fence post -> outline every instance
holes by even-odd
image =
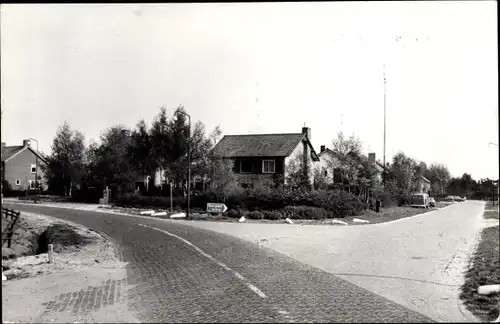
[[[54,263],[53,246],[53,244],[48,244],[48,253],[49,263]]]

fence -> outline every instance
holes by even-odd
[[[5,229],[2,228],[2,247],[5,241],[6,242],[8,243],[7,247],[10,248],[11,246],[11,242],[14,230],[15,227],[18,221],[20,215],[20,211],[17,211],[5,208],[2,208],[2,217],[3,217],[8,221],[7,225]]]

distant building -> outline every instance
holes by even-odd
[[[40,183],[43,188],[47,189],[47,182],[41,166],[46,164],[47,162],[40,153],[31,147],[29,140],[24,140],[22,145],[16,146],[7,146],[2,141],[1,146],[1,171],[2,185],[3,187],[4,180],[9,183],[13,190],[18,190],[35,189],[35,175],[38,175]]]
[[[416,193],[430,193],[431,183],[428,179],[421,175],[417,177],[416,184],[417,190],[416,188]]]

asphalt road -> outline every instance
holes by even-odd
[[[109,214],[87,211],[39,206],[3,204],[10,208],[23,211],[45,214],[78,223],[107,235],[118,244],[123,261],[127,262],[127,283],[133,287],[128,291],[129,307],[135,311],[142,322],[400,322],[432,322],[428,318],[380,296],[328,273],[306,265],[284,255],[234,237],[206,230],[159,220]]]

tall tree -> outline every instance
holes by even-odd
[[[129,155],[129,148],[131,145],[131,132],[125,127],[121,125],[117,125],[110,128],[101,134],[101,142],[99,146],[94,146],[94,152],[89,152],[89,156],[94,159],[93,163],[92,172],[94,178],[100,179],[101,185],[110,187],[112,191],[112,196],[115,197],[116,195],[133,189],[139,174],[133,165]]]
[[[451,178],[450,173],[446,165],[440,164],[431,164],[429,168],[424,172],[424,176],[431,181],[431,190],[433,194],[440,195],[445,195],[448,184]]]
[[[190,137],[190,131],[186,116],[182,113],[186,110],[181,106],[179,106],[169,124],[170,135],[169,158],[169,166],[168,170],[169,174],[177,185],[181,183],[186,184],[187,182],[188,161],[187,157],[188,151],[188,141],[194,139]]]
[[[154,175],[159,163],[153,154],[153,146],[152,137],[144,120],[140,120],[137,124],[135,129],[132,131],[128,153],[132,164],[141,175]]]
[[[420,176],[424,176],[425,178],[425,174],[427,170],[427,166],[425,162],[422,161],[416,165],[416,174]]]
[[[379,198],[383,191],[381,180],[379,176],[380,172],[376,166],[376,163],[370,163],[367,157],[363,156],[361,159],[361,167],[359,176],[358,180],[359,184],[362,189],[360,195],[364,194],[367,199],[371,197]],[[366,188],[366,191],[362,190]]]
[[[343,132],[338,132],[336,138],[332,141],[333,149],[338,160],[338,167],[343,185],[345,180],[347,180],[349,192],[351,190],[351,186],[356,184],[358,177],[361,163],[360,158],[362,154],[362,145],[360,139],[353,135],[348,138],[346,138]]]
[[[170,155],[171,136],[170,131],[170,127],[166,112],[166,108],[161,106],[160,112],[156,115],[151,127],[150,134],[152,150],[151,153],[152,158],[157,164],[160,169],[168,176],[170,163],[171,162]]]
[[[417,164],[415,160],[410,157],[406,156],[403,152],[398,152],[393,158],[393,162],[387,176],[389,182],[388,186],[392,192],[392,194],[400,200],[400,203],[402,203],[409,200],[411,194],[415,188],[415,182],[416,168]]]
[[[201,122],[196,122],[192,136],[191,152],[192,170],[192,175],[197,175],[203,178],[210,177],[211,169],[211,165],[214,161],[211,150],[217,143],[222,132],[218,125],[207,137],[205,134],[205,125]]]
[[[58,130],[51,146],[52,151],[51,155],[47,158],[48,162],[45,167],[45,171],[48,181],[50,189],[59,194],[66,195],[70,195],[73,182],[79,183],[84,170],[84,157],[85,147],[83,134],[78,131],[72,131],[67,122],[65,122]]]

